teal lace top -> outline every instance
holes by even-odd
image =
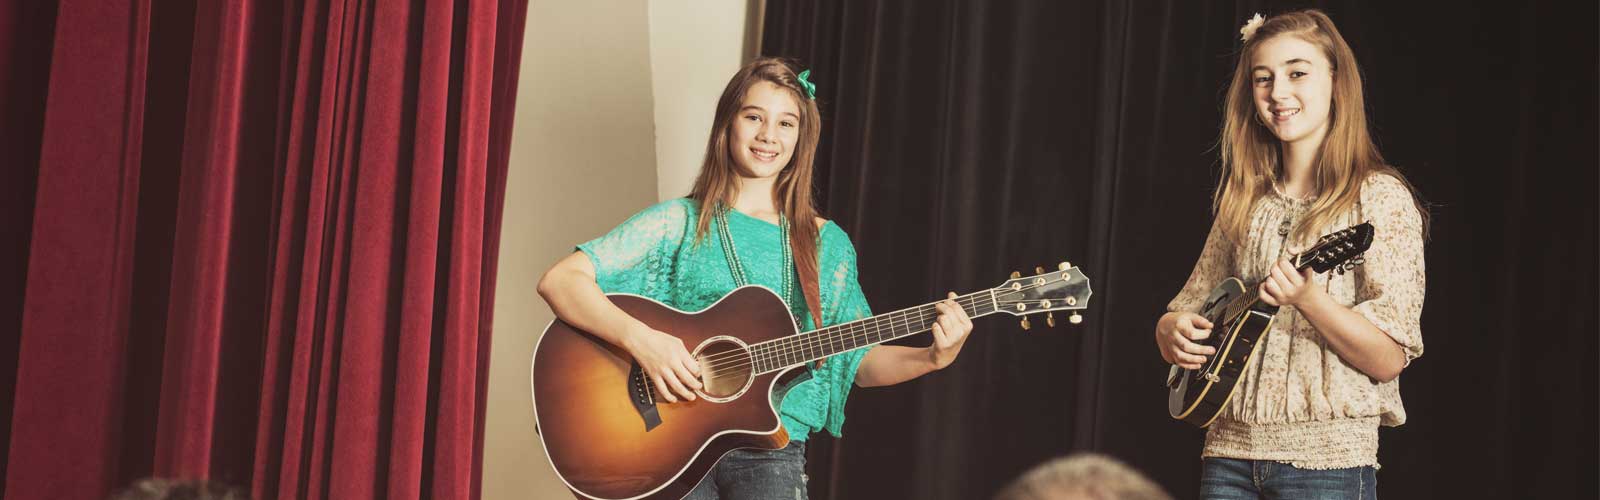
[[[647,297],[688,312],[704,310],[736,287],[719,237],[715,218],[706,237],[696,242],[697,204],[688,198],[677,198],[646,208],[603,236],[577,246],[591,258],[599,286],[605,293],[628,293]],[[861,360],[868,349],[864,348],[830,357],[821,369],[809,364],[805,374],[793,381],[780,405],[780,418],[791,440],[803,441],[820,428],[839,437],[844,419],[844,406]],[[855,251],[846,233],[830,220],[819,231],[819,285],[823,327],[871,316],[870,309],[858,283]],[[761,285],[782,295],[781,238],[779,226],[732,209],[726,220],[750,284]],[[793,277],[795,297],[787,301],[802,332],[816,329],[801,292],[798,277]]]

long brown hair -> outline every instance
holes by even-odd
[[[723,207],[731,207],[737,194],[738,178],[753,172],[742,172],[730,153],[728,144],[733,122],[749,89],[758,82],[770,82],[788,91],[795,100],[799,111],[799,138],[789,164],[779,173],[772,192],[774,204],[790,227],[790,245],[796,268],[801,278],[802,290],[816,327],[822,327],[818,278],[818,227],[813,221],[819,216],[812,199],[812,175],[816,149],[820,136],[820,119],[818,107],[801,89],[796,72],[785,60],[764,56],[747,63],[729,81],[719,99],[702,167],[689,196],[700,205],[695,241],[703,239],[709,232],[711,218]]]
[[[1223,173],[1214,195],[1213,209],[1224,235],[1236,244],[1243,244],[1255,202],[1269,191],[1281,168],[1280,141],[1257,119],[1251,82],[1251,62],[1261,43],[1278,36],[1294,36],[1319,48],[1331,64],[1332,90],[1328,130],[1312,168],[1313,184],[1318,194],[1307,217],[1294,228],[1292,240],[1303,241],[1332,222],[1359,201],[1361,184],[1371,175],[1386,174],[1399,179],[1412,194],[1426,229],[1428,216],[1425,207],[1415,196],[1415,190],[1396,169],[1386,163],[1370,135],[1364,103],[1361,74],[1352,50],[1328,16],[1319,10],[1312,9],[1276,15],[1264,21],[1243,45],[1226,98],[1223,128],[1219,139]]]

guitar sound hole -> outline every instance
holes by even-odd
[[[711,401],[725,401],[738,397],[748,388],[753,379],[754,369],[749,351],[742,343],[730,337],[714,337],[706,342],[696,351],[695,356],[699,361],[703,386],[701,394]]]

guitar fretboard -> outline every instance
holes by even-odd
[[[936,302],[827,327],[792,336],[751,345],[750,349],[756,373],[762,374],[804,364],[830,356],[886,342],[931,330],[939,315]],[[985,290],[953,299],[972,319],[997,312],[997,304],[992,290]]]

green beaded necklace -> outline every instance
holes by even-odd
[[[736,287],[742,287],[749,284],[745,267],[739,257],[729,227],[727,213],[733,209],[725,206],[719,208],[716,218],[719,235],[723,243],[722,248]],[[780,217],[779,224],[781,244],[782,291],[782,298],[787,305],[792,303],[792,294],[794,269],[790,245],[789,226],[787,218]]]

